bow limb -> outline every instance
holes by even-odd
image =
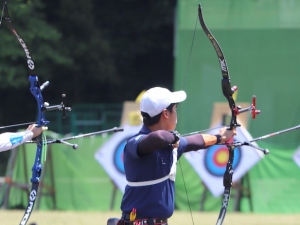
[[[239,111],[232,96],[237,89],[235,86],[231,88],[230,78],[227,64],[223,53],[220,46],[217,41],[208,29],[203,19],[201,6],[199,4],[198,10],[198,14],[200,23],[203,30],[208,38],[211,42],[217,54],[221,69],[222,75],[222,83],[221,81],[223,95],[225,96],[228,102],[231,113],[231,118],[229,126],[230,130],[234,129],[238,126],[241,126],[237,122],[236,117]],[[222,224],[226,214],[228,206],[232,184],[233,167],[234,151],[234,146],[227,146],[229,153],[228,161],[226,167],[223,179],[223,184],[225,188],[224,191],[222,204],[219,216],[216,225],[221,225]]]
[[[221,48],[217,41],[208,29],[203,19],[201,6],[199,4],[198,10],[199,20],[202,28],[208,38],[211,42],[217,54],[221,70],[222,76],[222,90],[223,94],[226,98],[229,104],[229,106],[231,110],[231,121],[229,125],[230,129],[232,129],[238,126],[240,126],[237,122],[236,117],[238,113],[238,108],[237,108],[234,100],[232,94],[237,90],[236,86],[231,87],[229,72],[226,60]]]

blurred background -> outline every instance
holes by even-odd
[[[173,85],[173,62],[174,20],[176,1],[161,1],[156,3],[149,1],[87,1],[33,1],[13,0],[8,2],[8,9],[14,25],[26,43],[36,64],[36,70],[41,84],[50,80],[50,84],[43,92],[44,101],[48,101],[51,105],[60,103],[62,94],[66,94],[66,104],[74,110],[63,120],[60,112],[55,111],[47,113],[47,117],[51,122],[48,129],[61,134],[87,132],[108,128],[119,125],[122,111],[122,105],[125,100],[134,100],[141,91],[156,85],[166,86],[171,89]],[[0,110],[0,125],[6,125],[34,121],[36,114],[36,101],[29,91],[28,74],[24,52],[17,40],[3,21],[1,28],[0,58],[2,62],[0,66],[0,92],[3,106]],[[10,153],[1,153],[1,161],[0,167],[3,174],[3,165]]]
[[[134,101],[143,90],[156,86],[163,86],[172,90],[185,89],[189,98],[178,107],[179,119],[177,129],[181,134],[209,128],[214,104],[226,101],[221,90],[221,71],[215,50],[202,30],[198,20],[198,4],[201,3],[205,22],[221,46],[228,65],[232,85],[238,85],[237,102],[251,103],[252,94],[257,96],[257,108],[263,112],[254,120],[249,119],[247,128],[253,138],[298,125],[300,108],[298,101],[300,91],[298,87],[300,79],[297,70],[299,64],[300,0],[204,0],[200,1],[184,0],[139,1],[135,0],[111,1],[91,0],[79,1],[63,0],[41,1],[9,0],[8,7],[14,25],[25,41],[35,61],[37,74],[41,83],[49,80],[50,84],[43,92],[44,100],[52,105],[60,103],[62,93],[67,94],[67,105],[73,108],[63,121],[60,112],[48,112],[46,117],[50,122],[48,136],[54,138],[106,129],[120,125],[124,101]],[[51,145],[43,176],[44,183],[37,208],[47,210],[119,210],[122,193],[93,156],[110,138],[110,134],[79,140],[80,149],[74,153],[68,146]],[[258,162],[233,188],[231,211],[278,213],[300,213],[298,189],[300,169],[297,163],[297,152],[300,134],[298,130],[264,140],[258,143],[261,147],[268,148],[271,153]],[[29,90],[28,74],[24,52],[14,36],[3,21],[0,28],[0,92],[1,96],[0,125],[5,125],[33,121],[36,116],[36,103]],[[8,209],[23,208],[27,205],[28,187],[36,146],[24,145],[15,150],[0,153],[1,201],[1,206]],[[180,161],[184,177],[179,173],[176,182],[176,210],[186,210],[219,211],[222,197],[216,197],[211,194],[188,162],[184,158]],[[1,129],[3,132],[16,130]],[[187,191],[190,202],[186,199]]]

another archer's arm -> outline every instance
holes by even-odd
[[[37,136],[46,128],[42,127],[37,127],[35,126],[37,125],[33,124],[29,126],[26,131],[13,133],[12,132],[8,132],[0,134],[0,152],[9,150],[14,148],[22,144],[27,141],[28,141]]]
[[[21,132],[17,132],[15,133],[8,132],[0,134],[0,152],[12,149],[22,144],[26,141],[28,141],[32,139],[33,137],[33,132],[31,131],[25,131]]]

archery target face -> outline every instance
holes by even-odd
[[[191,165],[205,185],[215,197],[222,195],[224,191],[223,180],[223,176],[226,169],[229,154],[226,145],[216,145],[210,147],[205,150],[193,151],[185,153],[184,156]],[[241,146],[234,149],[233,171],[233,178],[232,176],[233,183],[239,179],[254,165],[264,156],[262,152],[248,146]],[[246,129],[239,127],[237,129],[237,136],[233,139],[238,142],[241,142],[253,139]],[[252,144],[257,145],[253,141]]]
[[[126,142],[129,137],[129,136],[126,138],[116,146],[116,150],[115,148],[113,158],[113,163],[115,167],[120,173],[125,174],[124,166],[123,155],[124,148],[126,144]]]
[[[227,161],[228,163],[229,152],[226,146],[222,145],[217,145],[209,147],[205,152],[204,155],[204,164],[206,168],[206,169],[211,175],[219,177],[219,176],[223,176],[226,169]],[[234,151],[233,169],[237,168],[240,162],[242,155],[240,148],[235,148]]]
[[[134,126],[126,125],[123,127],[125,131],[114,133],[112,136],[107,142],[98,149],[95,155],[95,158],[103,168],[109,176],[121,191],[124,192],[127,181],[125,176],[123,158],[123,153],[124,147],[128,138],[136,134],[141,128],[141,126]]]

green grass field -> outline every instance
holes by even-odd
[[[38,225],[106,225],[107,218],[112,217],[119,217],[119,212],[101,212],[55,211],[33,211],[33,212],[27,224],[35,223]],[[289,215],[285,214],[280,215],[278,214],[268,214],[234,213],[229,212],[226,216],[223,225],[234,225],[300,225],[300,214],[293,214]],[[169,220],[169,225],[210,225],[215,224],[219,213],[196,212],[192,212],[193,220],[189,212],[176,211],[173,216]],[[16,210],[0,210],[0,225],[15,225],[19,224],[24,211]]]

